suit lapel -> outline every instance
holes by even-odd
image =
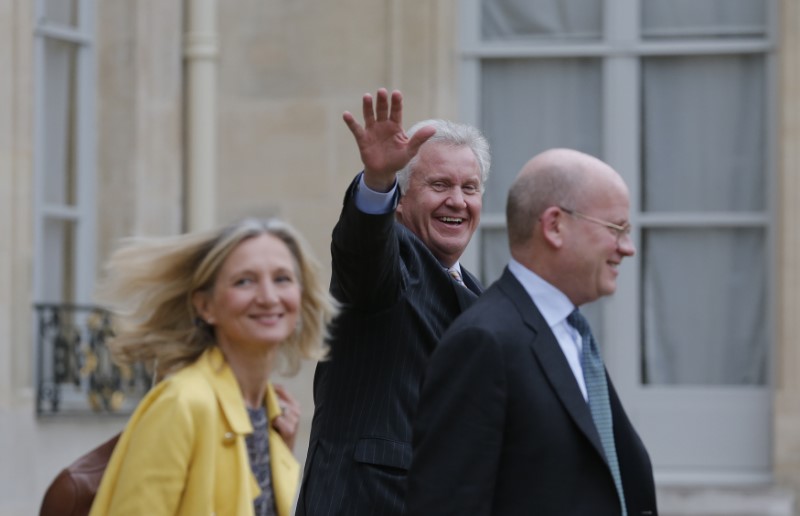
[[[579,388],[572,371],[556,339],[545,320],[525,289],[507,268],[498,282],[499,288],[510,298],[529,330],[528,340],[533,353],[555,394],[583,434],[586,436],[601,456],[605,457],[599,435],[593,422],[590,410]]]
[[[461,268],[462,274],[462,279],[469,290],[471,292],[478,296],[482,293],[483,289],[482,285],[478,279],[470,273],[467,269],[462,266]]]
[[[462,266],[462,279],[466,288],[459,285],[454,281],[450,280],[456,293],[460,309],[463,312],[472,305],[482,291],[481,285],[475,277],[464,268]]]

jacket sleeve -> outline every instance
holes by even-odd
[[[174,390],[166,389],[164,383],[149,394],[142,402],[129,423],[113,454],[92,509],[91,515],[172,515],[177,512],[186,482],[195,435],[196,425],[189,406]]]
[[[435,514],[440,516],[469,514],[478,516],[491,514],[496,474],[500,458],[506,409],[507,387],[503,355],[489,333],[474,327],[448,331],[430,360],[422,390],[414,427],[412,464],[409,474],[409,488],[407,501],[409,514]]]
[[[393,210],[386,214],[372,215],[361,212],[355,205],[353,197],[358,184],[358,175],[346,192],[341,215],[333,231],[331,248],[333,277],[331,291],[339,301],[366,311],[378,311],[390,305],[398,299],[403,289],[402,271],[400,261],[399,240],[395,226]]]

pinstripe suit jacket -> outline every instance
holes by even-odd
[[[407,473],[411,459],[411,424],[416,408],[421,381],[428,358],[451,321],[473,302],[481,288],[477,280],[465,270],[463,276],[469,290],[455,284],[424,244],[409,230],[395,221],[393,212],[383,215],[370,215],[360,212],[353,201],[354,181],[346,194],[342,213],[332,235],[332,293],[343,305],[343,311],[332,326],[331,359],[318,365],[314,380],[315,410],[297,515],[403,515]]]
[[[430,360],[414,425],[413,456],[407,500],[409,515],[462,516],[526,516],[530,515],[575,516],[619,516],[621,512],[617,492],[588,406],[551,329],[520,282],[507,270],[462,317],[453,323]],[[648,453],[627,416],[608,377],[615,440],[628,516],[655,516],[657,512],[653,473]]]

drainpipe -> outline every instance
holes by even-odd
[[[216,223],[216,137],[216,83],[218,47],[218,34],[216,28],[217,7],[216,0],[186,0],[186,28],[183,45],[186,68],[186,111],[184,132],[186,139],[186,201],[187,205],[186,220],[187,230],[192,231],[212,228]]]

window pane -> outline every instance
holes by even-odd
[[[507,232],[505,228],[491,228],[482,230],[480,235],[482,244],[481,246],[482,256],[481,262],[482,266],[480,277],[485,287],[499,278],[510,257],[510,252],[508,246]]]
[[[43,155],[42,164],[44,175],[44,199],[47,204],[70,205],[75,203],[74,182],[74,142],[72,138],[74,125],[74,86],[77,48],[74,44],[57,41],[47,40],[45,44],[45,75],[42,85],[44,89],[44,104],[43,111],[45,118]]]
[[[44,4],[45,14],[44,12],[45,23],[61,25],[72,27],[78,26],[78,0],[44,0]]]
[[[74,268],[75,229],[73,222],[69,221],[49,219],[44,222],[43,256],[39,257],[41,262],[43,298],[38,301],[58,303],[74,301],[73,288],[74,279],[71,272]]]
[[[642,0],[642,17],[643,35],[644,39],[669,38],[714,38],[718,39],[734,37],[766,37],[766,10],[769,2],[761,0]]]
[[[643,382],[647,384],[692,385],[764,385],[766,381],[767,345],[767,287],[765,233],[762,229],[652,229],[644,232],[643,247],[643,301],[642,317],[643,349]]]
[[[482,0],[482,35],[485,40],[599,40],[602,36],[602,0]]]
[[[647,58],[643,63],[643,171],[642,206],[645,211],[763,211],[766,205],[765,176],[766,169],[765,74],[763,56],[735,56]]]
[[[481,105],[481,125],[490,142],[493,161],[484,199],[484,211],[492,213],[504,213],[508,189],[522,166],[535,154],[551,147],[571,147],[596,156],[601,156],[601,62],[596,59],[504,59],[487,61],[482,66]]]

